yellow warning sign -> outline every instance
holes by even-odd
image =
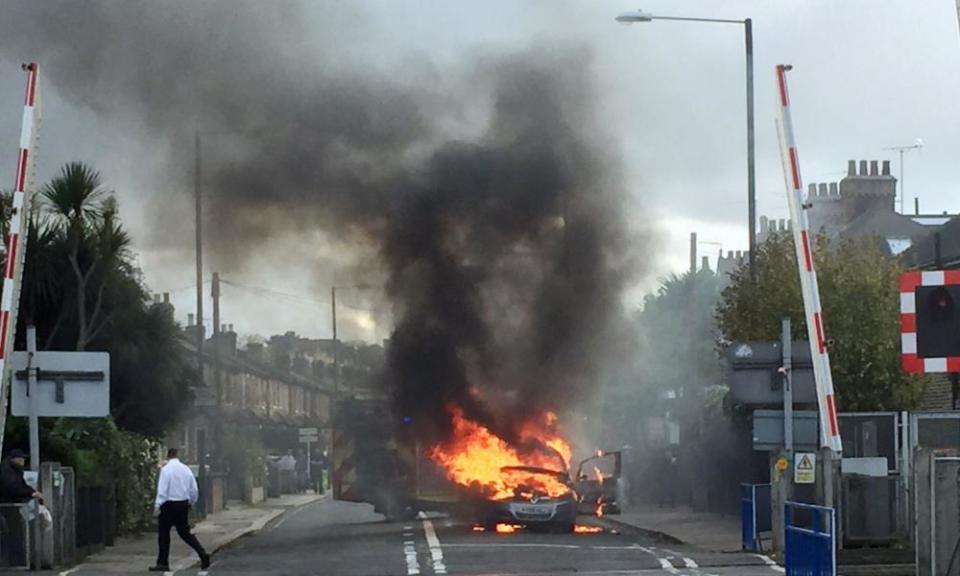
[[[789,465],[789,461],[785,457],[780,457],[777,461],[775,465],[776,469],[780,472],[784,472],[788,469]]]
[[[816,475],[816,453],[796,453],[794,457],[795,461],[794,472],[794,484],[814,484]]]

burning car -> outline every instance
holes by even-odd
[[[579,509],[581,513],[595,514],[599,516],[606,514],[619,514],[624,499],[621,483],[622,455],[620,451],[598,451],[596,455],[582,461],[579,465],[575,476],[576,480],[575,487],[578,495]]]
[[[577,498],[569,479],[568,473],[545,468],[526,466],[506,466],[500,469],[503,475],[511,478],[511,484],[515,485],[514,494],[507,498],[487,500],[483,513],[484,527],[493,532],[498,524],[522,525],[532,530],[540,529],[561,532],[574,532],[577,513]]]

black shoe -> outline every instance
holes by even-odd
[[[200,568],[202,569],[206,569],[210,566],[211,562],[211,558],[209,554],[205,554],[207,555],[201,556],[201,561]]]
[[[159,565],[159,564],[149,568],[149,571],[154,572],[165,572],[170,571],[170,567],[167,565]]]

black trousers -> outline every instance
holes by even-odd
[[[190,505],[188,501],[168,501],[161,506],[158,521],[158,538],[159,550],[157,565],[166,567],[169,563],[170,535],[170,527],[175,527],[180,538],[194,550],[201,558],[205,557],[206,553],[196,536],[191,533],[189,522],[189,515]]]

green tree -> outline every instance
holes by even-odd
[[[925,378],[905,374],[900,367],[900,342],[898,280],[902,269],[898,261],[888,256],[879,237],[831,242],[821,235],[816,242],[815,257],[833,378],[839,408],[844,411],[903,410],[915,407],[925,390]],[[717,309],[717,318],[724,337],[732,341],[757,340],[779,340],[781,318],[790,317],[794,339],[807,340],[807,332],[793,241],[791,234],[782,233],[773,235],[758,248],[755,280],[745,266],[734,273]]]
[[[111,353],[111,412],[119,428],[156,438],[173,424],[189,400],[189,385],[193,377],[180,338],[180,332],[167,308],[153,304],[134,264],[130,238],[119,218],[117,201],[106,190],[97,171],[83,163],[68,163],[42,190],[30,216],[17,335],[20,350],[24,345],[25,328],[29,323],[36,326],[40,348],[50,350],[105,351]]]
[[[641,431],[633,430],[640,422],[639,416],[663,415],[672,409],[672,416],[685,421],[697,419],[707,401],[714,396],[708,390],[721,383],[722,370],[716,350],[718,333],[714,312],[719,296],[719,285],[716,275],[708,270],[669,276],[662,280],[656,292],[645,297],[642,307],[633,315],[630,348],[633,352],[624,370],[617,372],[607,386],[605,402],[605,418],[610,425],[606,428],[622,431],[625,439],[642,437]]]

